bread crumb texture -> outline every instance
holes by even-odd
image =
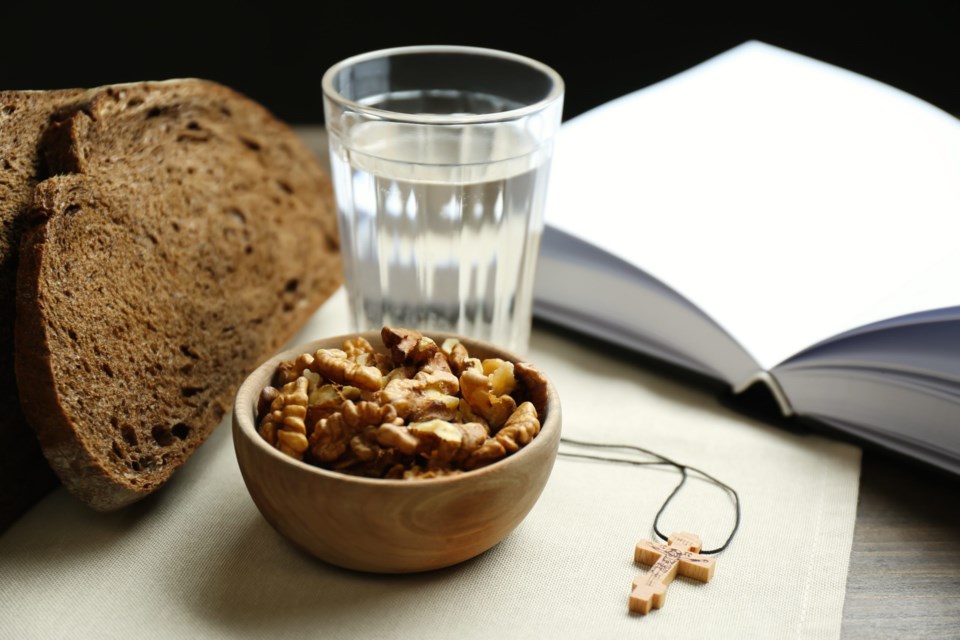
[[[56,118],[42,137],[42,162],[51,177],[38,185],[22,249],[18,299],[17,362],[21,401],[51,464],[67,488],[95,508],[107,511],[137,500],[163,484],[220,422],[238,385],[250,369],[282,345],[341,281],[330,181],[313,156],[288,128],[257,104],[219,85],[195,79],[112,87],[95,92],[83,107]]]

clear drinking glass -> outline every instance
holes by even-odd
[[[554,135],[560,126],[564,88],[562,78],[548,66],[526,57],[496,50],[455,46],[417,46],[376,51],[349,58],[331,67],[323,77],[324,105],[347,291],[354,330],[378,329],[386,324],[398,327],[450,331],[485,340],[520,353],[526,352],[529,340],[534,270],[543,226],[543,211]]]

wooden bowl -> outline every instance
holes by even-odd
[[[322,560],[341,567],[371,572],[400,573],[430,570],[456,564],[484,552],[505,538],[524,518],[540,496],[553,467],[559,444],[561,425],[560,403],[555,388],[548,382],[548,400],[540,434],[518,452],[488,466],[455,476],[420,480],[391,480],[363,478],[330,471],[293,459],[270,446],[256,431],[256,403],[262,388],[269,384],[279,362],[322,348],[339,348],[348,335],[314,341],[279,353],[254,371],[238,390],[234,407],[233,432],[235,449],[242,475],[254,502],[268,522],[287,539]],[[520,361],[516,356],[487,343],[456,336],[474,357]],[[374,345],[382,345],[378,332],[360,333]],[[451,335],[429,333],[439,343]]]

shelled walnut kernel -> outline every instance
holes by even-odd
[[[325,468],[359,476],[399,479],[425,479],[454,475],[489,465],[521,449],[539,433],[547,399],[546,380],[538,370],[526,363],[515,364],[496,358],[482,360],[470,356],[463,343],[449,338],[441,346],[415,330],[382,328],[383,350],[378,350],[361,336],[347,340],[340,349],[322,349],[279,364],[272,386],[262,389],[257,411],[258,431],[266,441],[291,457]]]

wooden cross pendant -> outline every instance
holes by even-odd
[[[647,574],[634,579],[629,600],[629,611],[647,614],[652,608],[661,608],[664,602],[667,588],[678,572],[682,575],[705,582],[709,581],[715,571],[716,561],[715,557],[699,554],[703,544],[697,535],[688,533],[673,533],[665,544],[642,539],[635,547],[634,561],[652,566]]]

